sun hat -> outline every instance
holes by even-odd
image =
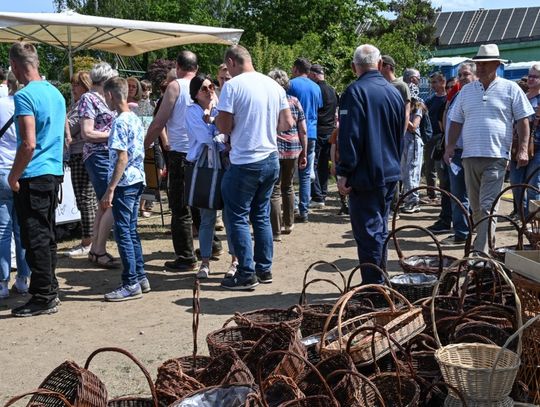
[[[500,58],[500,55],[498,47],[496,44],[484,44],[480,46],[477,54],[470,60],[476,62],[481,62],[498,61],[503,63],[507,63],[508,61]]]

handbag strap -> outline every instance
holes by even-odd
[[[2,138],[6,131],[10,128],[14,121],[14,116],[11,116],[11,117],[4,125],[0,131],[0,139]]]

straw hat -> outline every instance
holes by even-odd
[[[472,59],[472,61],[477,62],[481,62],[498,61],[502,63],[507,63],[508,61],[500,58],[500,55],[498,47],[496,44],[486,44],[484,45],[480,45],[479,49],[476,55]]]

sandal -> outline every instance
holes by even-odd
[[[89,250],[88,256],[88,260],[93,263],[96,263],[97,261],[97,256],[94,252],[90,251]]]
[[[117,268],[117,265],[113,256],[106,252],[104,254],[98,255],[94,253],[95,259],[95,264],[99,266],[100,267],[108,269]],[[102,258],[106,258],[105,262],[98,260]]]

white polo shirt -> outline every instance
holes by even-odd
[[[502,158],[510,159],[513,122],[529,116],[534,112],[525,94],[516,83],[505,79],[497,77],[485,90],[480,81],[476,81],[464,86],[457,96],[453,107],[449,114],[451,121],[463,124],[461,135],[463,142],[463,158],[474,157]]]

